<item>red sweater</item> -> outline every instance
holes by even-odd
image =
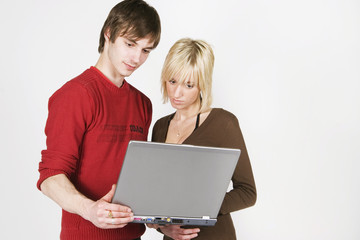
[[[151,122],[152,108],[150,100],[143,94],[125,81],[121,88],[115,87],[97,68],[91,67],[79,76],[68,82],[51,96],[49,100],[49,113],[45,131],[47,138],[47,149],[42,151],[42,160],[39,165],[40,178],[37,184],[38,188],[45,179],[56,174],[64,173],[81,193],[93,200],[97,200],[104,196],[111,188],[112,184],[116,183],[122,164],[127,145],[130,140],[147,140],[148,130]],[[133,239],[142,235],[145,230],[145,226],[141,224],[128,224],[125,228],[110,230],[100,229],[78,215],[69,213],[63,210],[62,221],[61,239]]]

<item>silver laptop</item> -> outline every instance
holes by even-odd
[[[203,147],[181,144],[171,144],[137,141],[130,141],[127,150],[112,202],[128,206],[132,209],[134,216],[134,223],[145,223],[213,226],[216,222],[217,216],[238,160],[240,155],[240,149]]]

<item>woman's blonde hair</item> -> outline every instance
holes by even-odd
[[[183,83],[190,78],[195,85],[199,87],[201,98],[201,103],[199,112],[203,112],[210,108],[212,101],[212,78],[214,63],[214,55],[211,46],[206,42],[202,40],[195,40],[188,38],[184,38],[177,41],[170,49],[164,63],[161,76],[161,88],[164,104],[169,100],[166,87],[166,82],[176,77],[179,83]]]

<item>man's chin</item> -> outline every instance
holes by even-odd
[[[133,70],[132,72],[126,72],[121,75],[125,77],[123,78],[129,77],[133,74]]]

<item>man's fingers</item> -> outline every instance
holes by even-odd
[[[114,184],[113,184],[111,189],[106,195],[102,197],[103,200],[107,202],[111,202],[115,192],[116,185]]]
[[[126,224],[117,224],[113,223],[115,224],[109,223],[105,225],[107,226],[103,228],[109,229],[122,228],[126,226],[128,224],[124,223]]]
[[[131,217],[128,217],[124,218],[106,218],[105,222],[109,225],[125,225],[133,220],[133,218]]]
[[[103,215],[104,217],[109,218],[122,218],[133,217],[133,213],[131,211],[129,212],[125,212],[121,211],[121,212],[113,210],[114,211],[110,210],[105,210],[104,214]]]
[[[100,206],[108,211],[111,210],[113,212],[122,212],[126,213],[124,212],[131,213],[131,211],[132,213],[131,208],[130,208],[126,206],[118,204],[110,203],[103,202],[104,205],[102,206]]]

